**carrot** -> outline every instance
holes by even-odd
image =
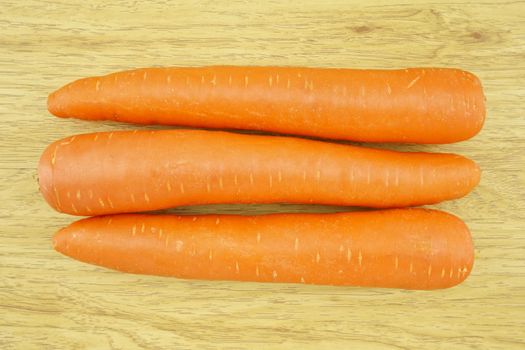
[[[481,84],[477,77],[470,73],[456,69],[418,68],[399,70],[370,70],[314,68],[213,66],[196,68],[147,68],[76,80],[49,95],[48,110],[58,117],[74,117],[91,120],[103,119],[145,124],[162,124],[214,128],[250,129],[327,138],[380,142],[447,143],[468,139],[478,133],[485,119],[485,102]]]
[[[474,162],[461,156],[451,154],[407,153],[364,148],[286,137],[247,135],[213,131],[191,130],[159,130],[155,131],[130,131],[95,133],[73,136],[53,143],[44,152],[39,163],[39,182],[42,194],[51,206],[61,212],[78,215],[95,215],[156,210],[185,205],[224,203],[311,203],[376,207],[400,207],[434,203],[463,196],[479,183],[480,171]]]
[[[280,214],[245,217],[225,215],[188,216],[127,214],[84,219],[76,222],[58,232],[53,239],[56,250],[77,260],[129,273],[158,275],[192,279],[303,283],[312,284],[362,286],[414,289],[434,289],[451,287],[463,281],[471,271],[473,263],[473,247],[469,230],[459,218],[441,211],[420,209],[398,209],[392,210],[330,214]]]

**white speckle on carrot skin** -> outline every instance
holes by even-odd
[[[113,203],[109,197],[107,197],[107,200],[111,208],[115,208],[114,207]]]
[[[411,261],[409,267],[409,272],[412,273],[413,271],[413,264]]]
[[[184,184],[182,183],[180,183],[180,191],[183,195],[185,192]]]
[[[389,83],[387,83],[387,94],[390,95],[391,95],[392,91],[391,87]]]
[[[299,239],[297,236],[295,239],[294,246],[294,250],[297,251],[298,251],[299,245]]]
[[[259,244],[261,240],[261,235],[258,231],[256,238],[257,243]]]
[[[206,189],[209,194],[211,191],[211,185],[209,181],[206,183]]]
[[[102,198],[99,198],[98,201],[101,207],[104,208],[105,206],[104,202],[103,202]]]
[[[159,229],[159,231],[158,235],[159,239],[161,239],[163,234],[163,230],[161,229]]]
[[[72,136],[66,141],[60,142],[60,146],[63,146],[68,145],[74,141],[75,141],[76,137],[77,136]]]
[[[358,265],[361,266],[362,266],[362,259],[363,261],[362,253],[363,252],[359,251],[358,256]]]
[[[229,75],[228,80],[228,85],[231,86],[232,84],[232,77],[233,76]]]
[[[150,199],[147,193],[144,193],[144,198],[147,203],[151,202],[150,201]]]
[[[92,213],[92,209],[88,206],[85,207],[88,212],[91,213]]]
[[[176,252],[181,252],[183,248],[184,244],[182,241],[178,240],[175,243],[175,248]]]
[[[144,233],[145,231],[145,225],[146,224],[142,223],[141,228],[141,232]]]
[[[220,222],[220,218],[216,218],[215,224],[218,225]]]
[[[165,243],[165,247],[168,247],[169,243],[169,235],[166,235]]]
[[[468,271],[467,267],[465,266],[462,271],[462,277],[466,277],[465,276]]]
[[[136,234],[136,229],[137,229],[135,224],[132,228],[132,236],[135,236]]]
[[[291,85],[291,82],[289,77],[287,80],[287,89],[290,89]]]
[[[66,195],[69,200],[71,198],[71,194],[70,191],[67,191]]]
[[[143,74],[143,80],[146,80],[147,78],[147,74],[146,70]]]
[[[427,273],[429,277],[431,276],[432,272],[432,265],[429,265]]]
[[[320,181],[321,175],[321,171],[318,169],[316,173],[316,180],[319,181]]]
[[[316,263],[319,263],[321,258],[320,254],[321,253],[317,252],[316,257]]]
[[[195,215],[192,219],[193,223],[194,222],[198,219],[197,218]]]
[[[167,189],[167,190],[171,192],[172,189],[170,181],[168,181],[166,185]]]
[[[274,280],[277,278],[277,272],[274,270],[273,269],[272,276]]]
[[[421,77],[422,76],[418,76],[410,82],[407,87],[407,89],[410,89]]]
[[[209,252],[209,256],[208,254],[209,260],[211,262],[213,258],[213,252],[210,248]]]
[[[81,194],[80,190],[77,190],[76,195],[77,200],[80,200],[81,198]]]
[[[280,80],[279,74],[276,74],[276,85],[280,84],[279,83],[279,78]]]
[[[399,259],[397,255],[395,258],[395,269],[397,270],[399,267]]]
[[[217,83],[216,76],[217,75],[213,75],[211,82],[212,86],[216,86],[216,81]]]
[[[271,75],[268,79],[268,83],[271,88],[273,84],[273,79]]]
[[[78,211],[74,204],[75,203],[71,203],[72,210],[76,213],[78,213]]]
[[[57,208],[61,209],[61,204],[59,194],[57,189],[55,185],[53,185],[53,189],[55,196]]]
[[[441,274],[441,278],[444,278],[445,274],[445,268],[442,268]]]
[[[239,264],[237,260],[235,263],[235,269],[237,274],[239,274],[240,270]]]
[[[256,271],[255,272],[257,277],[261,276],[260,275],[259,268],[257,264],[256,266]]]
[[[108,135],[108,138],[110,141],[114,133],[112,132],[111,131]]]
[[[51,160],[51,165],[54,166],[56,162],[56,158],[57,150],[59,146],[58,144],[57,144],[54,149],[53,154]]]
[[[94,141],[98,141],[97,140],[99,136],[99,135],[97,132],[94,137]]]
[[[131,193],[130,197],[132,202],[135,203],[136,201],[135,197],[133,193]]]
[[[223,178],[221,177],[219,177],[219,187],[222,191],[224,187],[223,182]]]
[[[168,75],[167,78],[167,82],[168,84],[171,83],[171,75]]]
[[[248,76],[245,76],[244,80],[245,82],[245,87],[249,86],[248,85],[248,81],[249,82]]]
[[[351,248],[347,248],[347,254],[346,259],[347,257],[347,262],[350,263],[352,257],[352,253],[350,249]]]
[[[97,93],[99,91],[100,87],[100,80],[97,79],[96,84],[96,88],[95,86]]]
[[[253,185],[254,183],[254,179],[253,174],[251,171],[249,174],[250,184]]]
[[[345,246],[341,245],[339,247],[339,252],[343,252],[344,251],[344,247]]]
[[[304,277],[301,276],[300,281],[301,283],[305,283],[305,281]]]

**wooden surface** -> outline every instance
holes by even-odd
[[[0,349],[268,348],[489,349],[525,349],[525,184],[523,172],[525,168],[525,3],[521,1],[431,2],[383,2],[345,1],[304,1],[295,6],[289,2],[211,1],[207,2],[13,1],[2,1],[0,7],[0,205]],[[483,170],[481,185],[467,198],[437,206],[463,218],[472,230],[476,249],[476,262],[472,274],[463,285],[448,290],[425,292],[270,284],[189,281],[122,274],[75,262],[53,251],[50,238],[55,231],[75,218],[53,212],[38,194],[35,169],[40,153],[50,141],[75,133],[130,128],[126,125],[63,120],[51,117],[46,110],[46,94],[72,79],[135,67],[208,64],[293,65],[377,68],[402,68],[412,66],[455,66],[477,73],[485,86],[488,108],[487,121],[481,135],[467,142],[443,146],[393,146],[398,149],[460,152],[478,161]],[[287,206],[181,208],[177,212],[223,212],[328,211],[342,208]]]

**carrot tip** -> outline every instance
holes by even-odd
[[[54,91],[53,93],[49,94],[47,100],[47,108],[50,113],[54,115],[56,115],[54,99],[55,93]]]
[[[65,97],[63,91],[62,93],[63,88],[55,91],[48,95],[47,102],[47,108],[49,112],[55,116],[63,118],[69,116],[65,113],[67,113],[67,106],[63,103]]]
[[[52,239],[53,249],[58,252],[64,254],[66,245],[65,242],[68,238],[67,228],[69,227],[69,226],[68,227],[60,229],[60,230],[56,232]]]
[[[54,204],[52,193],[53,175],[52,164],[51,159],[52,161],[53,153],[52,148],[55,144],[51,144],[43,153],[39,161],[38,168],[37,182],[38,182],[39,189],[46,201],[54,208],[56,208]]]

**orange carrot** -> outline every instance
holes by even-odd
[[[451,154],[407,153],[363,148],[295,138],[236,134],[223,132],[195,130],[160,130],[156,131],[127,131],[98,133],[73,136],[51,144],[42,155],[39,166],[39,181],[42,193],[50,205],[59,211],[77,215],[95,215],[156,210],[183,205],[222,203],[311,203],[376,207],[399,207],[434,203],[463,196],[479,183],[480,171],[474,162],[461,156]]]
[[[246,217],[225,215],[189,216],[127,214],[84,219],[76,222],[58,232],[54,238],[55,250],[81,261],[125,272],[169,276],[192,279],[276,282],[420,289],[434,289],[451,287],[463,281],[471,271],[473,263],[473,248],[469,230],[459,218],[441,211],[418,209],[398,209],[392,210],[331,214],[283,214]]]
[[[327,138],[377,142],[448,143],[470,138],[480,131],[485,118],[485,102],[481,84],[477,77],[470,73],[456,69],[418,68],[399,70],[368,70],[278,67],[247,67],[214,66],[195,68],[149,68],[120,72],[104,76],[77,80],[52,93],[48,99],[48,110],[58,117],[74,117],[91,120],[105,119],[144,124],[152,123],[213,128],[251,129]]]

